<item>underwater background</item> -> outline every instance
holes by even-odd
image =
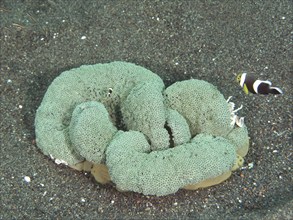
[[[292,66],[293,6],[292,1],[193,1],[126,1],[92,0],[84,1],[54,0],[40,1],[26,0],[12,1],[0,0],[0,121],[1,125],[0,142],[1,146],[0,159],[0,219],[107,219],[111,218],[128,219],[174,219],[178,218],[193,219],[289,219],[293,218],[292,143]],[[159,75],[167,86],[177,81],[193,78],[205,80],[215,85],[226,98],[233,96],[232,101],[238,106],[243,105],[241,112],[249,131],[250,141],[250,149],[242,169],[234,173],[231,178],[219,185],[195,191],[180,190],[176,194],[160,197],[143,195],[131,192],[120,192],[110,185],[103,186],[95,182],[91,176],[57,164],[42,154],[35,144],[34,120],[36,111],[49,85],[63,71],[86,64],[104,63],[118,60],[131,62],[144,67]],[[284,94],[277,96],[246,95],[236,81],[236,74],[240,72],[252,73],[264,80],[268,79],[283,90]]]

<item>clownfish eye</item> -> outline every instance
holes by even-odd
[[[237,77],[237,79],[236,79],[239,83],[241,79],[241,75],[243,74],[238,74]]]

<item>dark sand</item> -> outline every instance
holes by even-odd
[[[65,0],[31,1],[20,1],[1,0],[0,5],[0,37],[1,49],[0,68],[1,116],[0,190],[0,219],[176,219],[289,219],[293,218],[292,185],[292,12],[292,1],[224,1],[151,1],[73,1]],[[245,119],[251,138],[251,147],[242,170],[235,172],[229,180],[220,185],[197,191],[180,190],[176,194],[162,197],[144,196],[133,192],[121,193],[111,186],[103,186],[94,182],[90,176],[56,164],[40,152],[35,144],[34,123],[35,112],[47,88],[55,77],[63,71],[85,64],[109,62],[116,60],[129,61],[145,67],[160,75],[168,86],[178,80],[193,78],[203,79],[215,84],[225,97],[232,95],[236,106],[245,105],[240,113]],[[284,92],[284,96],[246,96],[236,82],[233,74],[242,71],[258,74],[261,79],[270,79],[276,86],[280,86]],[[25,176],[32,178],[30,184],[24,181]],[[249,168],[249,163],[254,165]]]

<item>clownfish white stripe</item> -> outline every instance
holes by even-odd
[[[244,73],[241,75],[240,86],[243,87],[245,82],[246,77],[246,73]]]
[[[273,84],[269,81],[256,80],[253,84],[253,90],[257,93],[259,93],[258,89],[260,84],[265,83],[263,84],[268,84],[270,86]]]

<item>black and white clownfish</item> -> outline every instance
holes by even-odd
[[[269,81],[258,80],[252,75],[250,75],[246,73],[242,73],[237,75],[237,81],[243,89],[246,94],[250,93],[248,92],[255,94],[261,94],[265,95],[270,94],[283,94],[282,90],[280,88],[270,86],[273,84]]]

